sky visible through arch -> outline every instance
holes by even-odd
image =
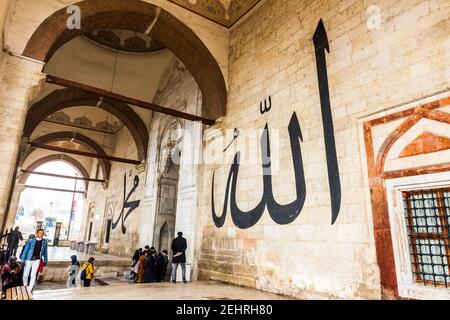
[[[62,239],[66,238],[65,234],[69,222],[73,193],[60,192],[27,188],[22,192],[20,200],[15,224],[19,226],[23,232],[25,236],[34,231],[34,227],[37,221],[44,221],[49,218],[56,219],[56,222],[63,222],[62,235]],[[30,175],[25,184],[31,186],[47,187],[61,189],[73,190],[75,186],[75,180],[58,178],[39,175]],[[70,165],[61,161],[56,161],[42,165],[33,171],[50,173],[71,176],[81,175]],[[72,222],[71,234],[76,234],[76,230],[79,229],[83,211],[83,198],[82,194],[75,194],[76,209],[75,218],[75,222]],[[46,227],[46,236],[52,239],[54,231],[54,225]],[[84,191],[84,181],[77,181],[76,190],[80,191]]]

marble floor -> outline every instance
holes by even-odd
[[[48,247],[48,257],[49,261],[70,261],[70,257],[73,255],[76,255],[79,261],[86,261],[92,256],[87,254],[75,251],[76,250],[71,250],[67,247]],[[101,253],[96,252],[96,253],[92,255],[96,260],[107,261],[112,260],[116,261],[119,260],[124,261],[128,261],[132,258],[129,259]]]
[[[254,289],[241,287],[214,282],[198,282],[183,283],[131,284],[121,284],[102,286],[96,286],[89,288],[63,289],[55,290],[39,290],[33,292],[33,300],[284,300],[289,299],[288,297],[267,293]]]

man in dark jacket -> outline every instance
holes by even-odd
[[[7,240],[10,256],[15,256],[17,252],[18,246],[20,241],[24,240],[23,239],[22,233],[19,231],[19,227],[17,227],[12,231],[10,232],[7,238]]]
[[[185,267],[186,259],[185,252],[187,248],[187,243],[186,239],[182,237],[183,233],[182,232],[178,232],[178,237],[173,240],[172,245],[173,258],[172,265],[172,275],[171,275],[173,284],[174,283],[176,283],[176,277],[178,265],[181,265],[183,282],[186,283],[186,265]]]

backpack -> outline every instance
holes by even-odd
[[[85,279],[86,281],[86,274],[87,276],[86,272],[88,265],[85,266],[87,267],[84,267],[80,275],[80,279],[84,281]]]

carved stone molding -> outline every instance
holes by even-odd
[[[121,51],[139,53],[160,51],[166,48],[163,44],[142,33],[125,30],[97,30],[83,35],[98,44],[99,44],[108,48]]]
[[[168,0],[182,7],[198,14],[221,25],[229,28],[239,20],[262,0]]]

